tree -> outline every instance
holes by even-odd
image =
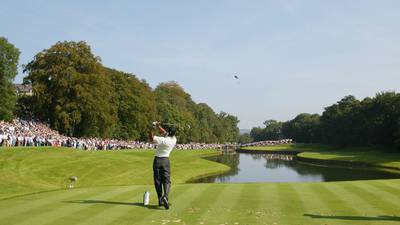
[[[397,130],[395,134],[395,143],[394,143],[398,150],[399,149],[400,151],[400,119],[399,117],[397,124]]]
[[[278,140],[283,138],[282,133],[282,122],[279,122],[275,120],[268,120],[264,122],[265,128],[264,135],[264,140]]]
[[[32,108],[33,103],[32,100],[33,99],[32,96],[24,95],[20,95],[22,96],[18,96],[16,104],[15,113],[15,115],[19,118],[27,119],[35,117],[34,116]]]
[[[241,134],[239,137],[239,141],[237,141],[241,144],[246,144],[252,142],[252,139],[249,133],[243,133],[245,134]]]
[[[253,140],[254,141],[256,142],[265,140],[265,136],[264,132],[265,133],[263,128],[259,127],[253,127],[250,132],[250,136]]]
[[[219,138],[220,142],[237,142],[239,138],[239,134],[240,132],[238,127],[237,126],[240,121],[239,121],[237,117],[224,112],[219,112],[218,117],[220,122],[220,126],[216,127],[217,131],[217,135]]]
[[[20,52],[13,44],[9,43],[7,39],[3,37],[0,37],[0,97],[0,120],[12,120],[16,101],[16,97],[14,88],[12,83],[14,79],[17,74],[17,68]]]
[[[297,115],[294,119],[283,123],[282,128],[282,132],[284,137],[293,139],[294,141],[304,143],[309,143],[318,142],[320,138],[319,132],[320,116],[317,114],[300,113],[302,114]]]
[[[317,114],[310,114],[304,113],[297,115],[294,119],[287,121],[282,124],[282,135],[287,138],[291,138],[298,142],[319,143],[341,146],[375,146],[396,147],[400,150],[400,94],[393,92],[383,92],[377,94],[372,98],[367,97],[360,101],[353,96],[346,96],[336,103],[325,108],[321,116]],[[272,120],[265,121],[266,128],[254,127],[251,131],[251,137],[256,141],[271,139],[279,132],[279,122]]]
[[[350,95],[343,98],[338,102],[326,108],[321,117],[321,126],[323,141],[324,143],[336,145],[340,146],[344,146],[352,143],[353,144],[360,143],[361,139],[359,135],[360,122],[360,118],[359,114],[361,106],[361,102],[354,97]]]
[[[100,62],[100,58],[93,55],[90,48],[86,43],[82,42],[59,42],[49,48],[37,54],[31,62],[26,65],[24,71],[29,72],[24,82],[32,84],[33,90],[33,109],[37,117],[42,120],[50,122],[51,126],[65,134],[73,136],[87,136],[110,137],[113,133],[117,119],[117,108],[114,101],[116,98],[111,79],[105,74]]]
[[[215,142],[236,141],[238,137],[237,118],[225,113],[217,114],[205,103],[196,104],[180,85],[175,82],[160,83],[153,92],[146,81],[137,79],[135,75],[108,68],[103,66],[99,57],[93,55],[89,46],[84,42],[64,42],[59,42],[37,54],[34,59],[23,68],[28,75],[23,82],[32,84],[34,95],[30,98],[21,98],[18,105],[18,111],[19,115],[25,115],[30,108],[34,116],[44,121],[49,122],[52,127],[67,135],[74,136],[91,136],[107,138],[146,140],[150,122],[156,120],[177,125],[179,142]]]
[[[237,126],[239,121],[236,117],[223,112],[216,114],[207,104],[203,103],[196,104],[180,85],[175,82],[160,83],[154,91],[156,100],[158,119],[162,121],[176,125],[178,129],[178,134],[179,142],[185,143],[190,142],[204,142],[208,143],[213,142],[218,142],[222,143],[227,142],[237,142],[239,135],[239,130]]]
[[[156,105],[158,117],[158,120],[162,121],[166,123],[174,124],[178,129],[178,141],[184,143],[192,141],[192,137],[191,133],[194,131],[190,127],[194,127],[195,123],[195,118],[193,113],[195,104],[192,100],[190,95],[184,91],[184,90],[180,85],[175,82],[168,82],[159,84],[154,91],[156,99]]]
[[[400,95],[393,92],[378,93],[374,98],[366,98],[360,101],[351,96],[347,96],[335,104],[326,108],[321,117],[321,135],[324,143],[342,146],[354,146],[381,145],[390,147],[395,145],[398,118],[400,117]]]
[[[111,77],[114,89],[117,96],[115,102],[117,106],[118,122],[113,137],[121,139],[135,139],[146,140],[148,135],[149,125],[154,119],[156,116],[156,110],[155,97],[149,85],[144,81],[138,80],[135,75],[126,73],[108,68],[104,68],[106,74]]]
[[[263,123],[265,126],[265,128],[257,127],[252,128],[251,132],[250,133],[251,138],[255,141],[275,140],[283,139],[282,130],[283,123],[275,120],[267,120]]]
[[[220,122],[217,115],[215,113],[211,107],[204,103],[200,103],[195,105],[194,115],[196,119],[195,127],[194,128],[192,134],[192,141],[199,142],[211,142],[215,143],[219,141],[217,136],[216,133],[216,125]]]
[[[396,132],[399,131],[397,124],[400,117],[400,94],[393,92],[384,92],[376,94],[375,98],[369,99],[364,99],[362,102],[361,117],[363,118],[362,125],[363,125],[362,130],[363,138],[369,143],[367,144],[375,145],[394,146],[396,139]]]

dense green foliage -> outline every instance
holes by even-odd
[[[23,82],[32,84],[34,94],[32,98],[24,98],[19,100],[17,110],[19,115],[24,116],[33,110],[33,115],[44,121],[48,121],[52,127],[67,135],[80,137],[85,136],[93,136],[107,138],[146,140],[150,122],[156,120],[177,125],[179,141],[184,143],[191,142],[232,142],[237,141],[239,131],[237,127],[238,119],[231,115],[224,113],[217,114],[205,103],[196,104],[186,92],[175,82],[162,83],[153,91],[145,81],[137,79],[135,75],[108,68],[102,65],[100,59],[92,54],[90,47],[84,42],[59,42],[49,48],[37,54],[33,60],[24,67],[28,75]]]
[[[351,96],[347,96],[335,104],[326,108],[321,117],[321,128],[324,132],[321,141],[325,143],[339,145],[343,146],[348,145],[375,145],[394,146],[399,137],[398,135],[400,131],[398,124],[400,117],[400,94],[393,92],[378,93],[374,98],[366,98],[360,101]]]
[[[360,101],[353,96],[347,96],[331,106],[326,107],[322,115],[301,113],[292,120],[281,123],[281,133],[283,138],[292,138],[295,142],[314,143],[321,143],[340,146],[365,146],[378,145],[392,147],[397,146],[400,150],[400,94],[393,92],[378,93],[374,98],[366,98]],[[252,137],[256,140],[261,140],[274,139],[277,129],[272,129],[268,123],[265,128],[253,128],[252,133]]]
[[[174,82],[167,83],[162,83],[158,85],[154,92],[156,100],[157,108],[158,120],[167,123],[174,124],[179,130],[179,142],[188,142],[192,139],[190,134],[195,130],[195,121],[196,119],[193,113],[195,107],[195,103],[192,100],[189,94],[185,92],[181,86]]]
[[[282,131],[282,124],[284,123],[274,120],[268,120],[264,122],[265,128],[257,127],[253,128],[250,133],[250,135],[254,141],[273,140],[278,140],[283,138]]]
[[[319,126],[320,120],[320,115],[316,114],[311,114],[303,113],[298,115],[292,120],[286,122],[282,124],[282,132],[285,137],[293,138],[296,142],[307,143],[312,143],[319,139],[321,135],[320,133],[321,131]]]
[[[32,118],[34,117],[33,104],[33,96],[25,95],[19,95],[17,99],[15,109],[15,115],[19,118],[27,119]]]
[[[34,60],[25,66],[25,70],[28,74],[24,81],[32,84],[34,94],[33,99],[33,109],[36,116],[40,119],[45,121],[49,121],[54,128],[68,135],[79,136],[90,136],[111,137],[117,121],[117,108],[115,105],[116,94],[113,89],[112,81],[102,70],[100,59],[92,54],[89,46],[83,42],[59,42],[50,48],[42,51],[35,56]]]
[[[237,142],[239,135],[239,130],[237,126],[239,121],[236,117],[223,112],[216,114],[207,104],[203,103],[196,104],[191,98],[189,94],[184,91],[182,87],[175,82],[169,82],[158,85],[154,92],[156,97],[157,110],[160,121],[164,121],[171,124],[175,124],[178,128],[180,142],[218,142],[222,143],[227,142]]]
[[[118,120],[113,137],[121,139],[138,139],[142,140],[146,139],[149,128],[149,123],[155,118],[156,114],[155,98],[149,85],[145,81],[141,81],[136,78],[135,75],[129,74],[106,68],[106,73],[111,77],[114,91],[118,98],[113,100],[116,105],[118,118]]]
[[[239,121],[237,117],[224,112],[220,112],[218,115],[218,118],[220,122],[215,125],[216,127],[216,131],[215,131],[218,137],[220,137],[220,142],[237,142],[237,141],[239,137],[239,129],[236,125],[240,122]]]
[[[12,119],[16,101],[16,97],[14,88],[12,82],[16,76],[17,72],[18,61],[20,53],[18,49],[12,44],[8,42],[7,38],[0,37],[0,97],[0,120],[8,120]]]
[[[241,144],[246,144],[252,142],[253,140],[249,133],[243,133],[245,134],[241,134],[239,137],[239,141],[237,141]]]

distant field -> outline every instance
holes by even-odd
[[[400,153],[398,150],[397,152],[390,149],[378,149],[373,147],[363,148],[336,148],[331,146],[319,145],[295,144],[285,144],[281,145],[265,146],[250,147],[246,147],[243,149],[254,150],[263,150],[272,151],[289,150],[293,150],[304,151],[298,155],[301,157],[326,160],[341,160],[348,161],[367,162],[379,166],[391,167],[400,169]]]
[[[82,187],[110,185],[152,184],[153,180],[152,173],[152,163],[154,156],[154,151],[150,150],[97,151],[84,151],[68,148],[18,148],[8,149],[0,148],[0,199],[14,195],[46,190],[59,189],[65,187],[66,179],[71,176],[77,176],[79,180],[78,186]],[[216,173],[229,170],[228,166],[203,159],[200,157],[218,153],[214,150],[188,151],[175,150],[171,155],[171,160],[172,182],[177,183],[183,183],[191,178],[202,175]]]

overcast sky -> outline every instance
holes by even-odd
[[[20,64],[27,64],[36,53],[62,40],[85,41],[92,47],[94,54],[100,56],[105,66],[132,73],[145,80],[153,87],[162,82],[174,80],[183,86],[196,102],[206,102],[217,112],[224,111],[237,116],[241,120],[239,128],[259,126],[267,119],[287,120],[302,112],[321,113],[325,107],[334,103],[350,93],[360,99],[382,91],[400,91],[400,1],[396,0],[339,0],[331,1],[316,0],[236,1],[232,0],[186,1],[118,1],[38,0],[32,1],[2,0],[0,12],[0,36],[4,36],[21,51]],[[15,81],[20,83],[24,75],[20,72]]]

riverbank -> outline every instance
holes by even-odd
[[[397,152],[391,149],[383,149],[374,147],[358,148],[338,148],[330,146],[320,145],[296,144],[287,144],[283,145],[266,146],[248,147],[242,149],[247,150],[258,152],[260,151],[273,153],[286,152],[295,152],[299,158],[306,162],[318,164],[318,162],[327,163],[337,162],[343,165],[350,165],[354,163],[359,165],[372,166],[382,169],[388,169],[392,172],[400,172],[400,152]]]

